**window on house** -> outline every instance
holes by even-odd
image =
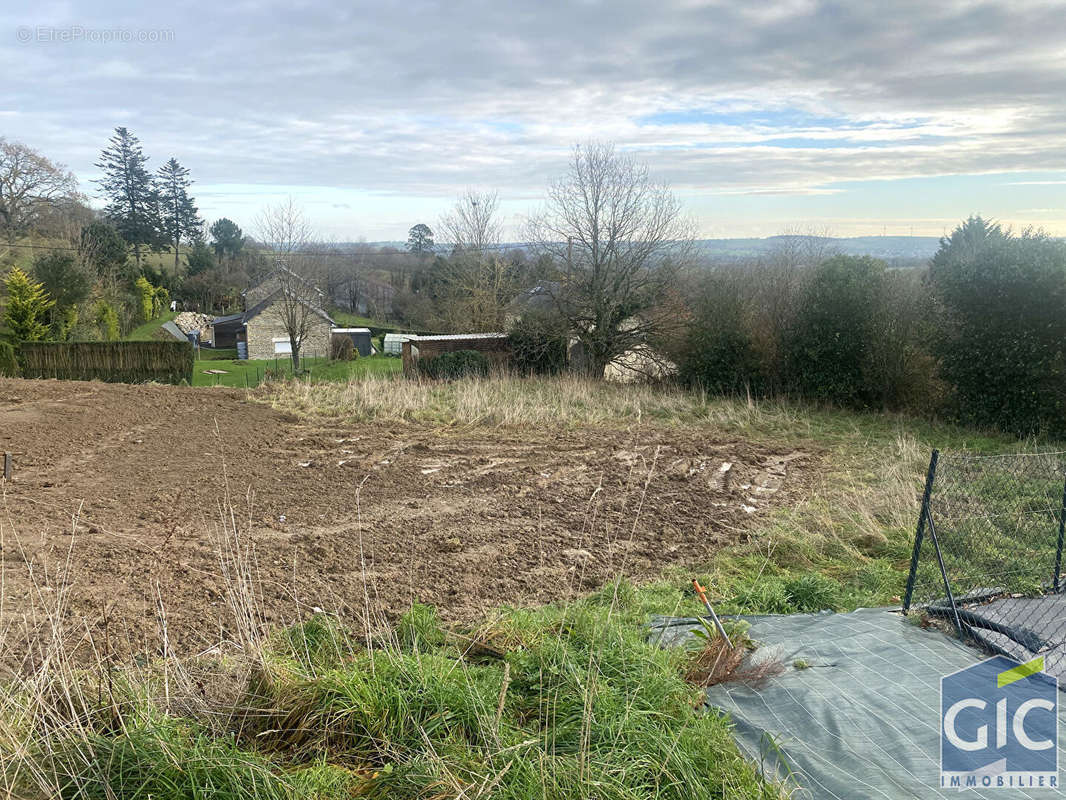
[[[274,338],[273,341],[275,355],[291,355],[292,349],[290,340],[287,338]]]

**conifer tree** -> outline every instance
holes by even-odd
[[[5,324],[9,329],[13,343],[40,341],[46,338],[49,330],[47,321],[48,312],[54,304],[45,291],[42,284],[35,282],[20,268],[14,267],[5,279],[5,284],[8,296],[4,317]]]
[[[126,242],[133,246],[136,265],[141,267],[141,247],[154,247],[160,243],[159,198],[154,177],[147,169],[148,157],[144,155],[138,139],[124,127],[118,127],[107,148],[102,151],[101,158],[95,165],[103,171],[104,177],[97,181],[108,201],[105,213]]]
[[[161,225],[163,233],[174,251],[175,275],[179,267],[179,247],[182,241],[191,242],[201,237],[203,223],[198,214],[194,199],[189,196],[188,190],[193,182],[188,178],[189,170],[181,166],[176,159],[172,158],[158,170]]]

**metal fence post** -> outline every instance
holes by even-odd
[[[953,614],[955,625],[960,637],[964,637],[964,632],[948,577],[942,553],[936,532],[932,516],[927,507],[926,513],[929,530],[934,546],[943,580],[948,601]]]
[[[907,613],[911,605],[920,553],[926,526],[926,520],[929,514],[929,505],[939,457],[939,451],[935,448],[931,454],[922,500],[909,573],[903,603],[903,612]],[[939,545],[936,546],[939,554]]]
[[[1064,539],[1064,533],[1066,533],[1066,480],[1064,480],[1064,485],[1062,503],[1060,510],[1056,554],[1053,584],[1053,589],[1056,594],[1060,591],[1060,585],[1061,569]]]

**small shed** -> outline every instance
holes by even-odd
[[[370,356],[376,352],[373,346],[371,336],[371,329],[364,327],[345,328],[338,327],[331,329],[331,342],[335,342],[339,339],[344,338],[349,338],[361,357]]]
[[[387,333],[384,338],[384,354],[391,356],[401,356],[404,343],[413,339],[418,338],[413,334]]]
[[[214,348],[235,348],[239,340],[243,339],[244,329],[244,313],[215,317],[212,321],[212,338]]]
[[[444,353],[465,350],[473,350],[483,353],[492,365],[499,367],[509,364],[511,353],[511,344],[509,335],[505,333],[470,333],[466,334],[411,336],[402,346],[405,373],[411,374],[414,370],[417,360],[424,358],[431,358]]]

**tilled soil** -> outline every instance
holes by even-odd
[[[697,431],[658,428],[558,430],[439,429],[409,424],[346,424],[333,419],[303,419],[269,407],[236,390],[0,379],[0,450],[14,453],[14,475],[0,498],[0,562],[3,572],[0,636],[6,662],[20,661],[29,638],[46,634],[52,618],[98,652],[159,651],[163,636],[178,653],[197,653],[234,636],[227,598],[233,598],[235,551],[244,553],[265,623],[281,625],[319,608],[358,620],[368,605],[394,616],[416,600],[436,605],[447,620],[471,620],[494,606],[556,602],[595,589],[620,573],[642,580],[668,565],[706,562],[717,549],[740,538],[760,514],[799,495],[817,460],[807,454],[709,438]]]

